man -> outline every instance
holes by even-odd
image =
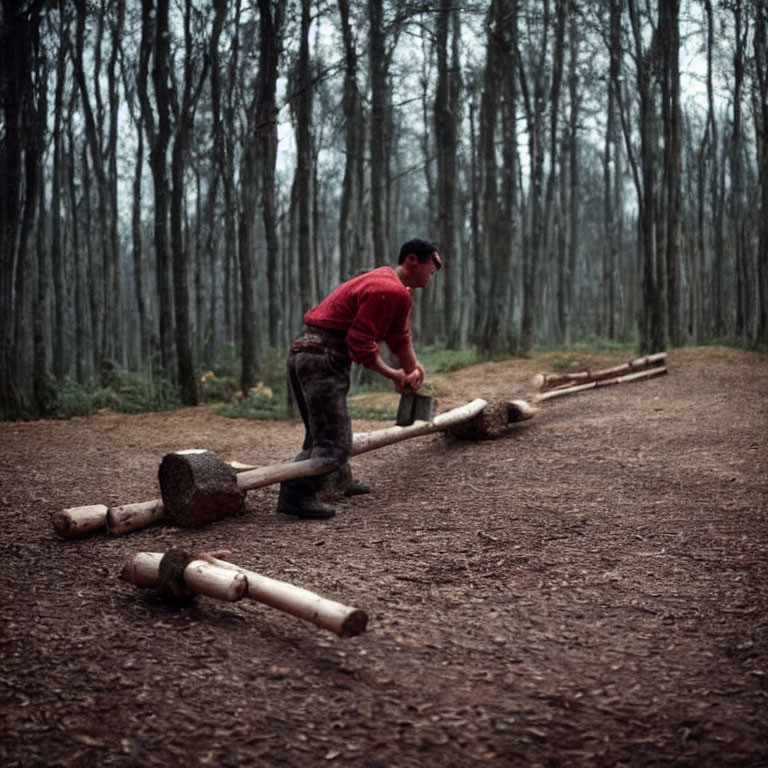
[[[396,391],[402,393],[418,391],[425,378],[425,370],[416,357],[411,341],[410,318],[412,302],[411,289],[425,286],[442,265],[436,246],[424,240],[414,239],[404,244],[400,250],[397,268],[385,266],[364,273],[339,286],[317,306],[304,314],[305,332],[293,342],[288,360],[289,380],[305,426],[305,437],[302,449],[295,459],[321,458],[338,469],[345,481],[345,496],[369,492],[370,488],[352,480],[347,463],[352,446],[352,434],[346,399],[350,384],[349,372],[353,360],[392,380]],[[329,474],[282,482],[277,511],[307,519],[332,517],[336,512],[333,507],[318,500],[316,494],[326,486]],[[383,360],[378,344],[385,341],[399,362],[395,369]]]

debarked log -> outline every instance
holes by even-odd
[[[342,637],[351,637],[363,633],[367,626],[368,617],[366,612],[320,596],[309,590],[291,584],[267,577],[211,555],[187,555],[189,561],[183,569],[183,581],[191,592],[226,600],[234,600],[247,597],[329,630]],[[167,553],[140,552],[129,559],[124,566],[120,576],[123,580],[143,588],[164,589],[161,564],[168,558],[180,559],[182,555],[178,550],[172,550]]]
[[[417,421],[408,426],[396,426],[367,433],[354,433],[351,455],[357,455],[410,438],[448,430],[452,426],[474,418],[486,408],[487,401],[480,399],[476,399],[464,405],[438,415],[431,421]]]
[[[54,512],[51,519],[54,530],[60,538],[74,538],[104,527],[108,511],[107,505],[96,504],[86,506],[69,508]]]
[[[191,593],[204,595],[225,601],[234,602],[245,596],[247,589],[247,579],[243,575],[213,564],[209,560],[189,555],[180,571],[184,582]],[[142,588],[158,588],[162,587],[161,568],[164,558],[176,553],[172,550],[168,553],[140,552],[129,559],[124,565],[120,575],[121,579]],[[175,597],[183,596],[176,592]]]
[[[112,534],[120,534],[150,526],[164,517],[165,509],[161,499],[154,499],[146,502],[132,503],[110,508],[107,512],[106,521],[107,531]]]
[[[661,352],[636,358],[626,363],[609,368],[592,371],[588,370],[563,373],[539,373],[533,379],[533,384],[535,388],[543,392],[557,388],[563,388],[580,385],[607,379],[613,379],[623,375],[643,370],[663,366],[667,356],[665,352]]]
[[[565,388],[554,389],[535,396],[534,402],[542,402],[555,398],[573,394],[594,388],[616,384],[625,383],[655,376],[666,374],[667,370],[666,365],[611,378],[597,380]]]

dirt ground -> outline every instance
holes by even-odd
[[[298,423],[230,421],[208,407],[134,416],[105,413],[68,422],[0,423],[0,766],[356,766],[396,768],[446,766],[768,766],[768,356],[719,348],[671,351],[669,375],[553,400],[498,440],[467,444],[436,435],[409,440],[353,459],[356,475],[374,485],[373,494],[344,501],[330,521],[303,521],[275,514],[275,487],[249,492],[246,515],[193,530],[158,526],[118,537],[100,533],[65,542],[53,534],[49,515],[59,508],[94,503],[114,505],[157,497],[156,469],[164,452],[204,446],[228,458],[263,465],[288,459],[301,443]],[[368,632],[347,640],[251,600],[228,604],[204,597],[187,607],[167,606],[154,595],[117,579],[124,561],[136,551],[162,552],[174,546],[200,551],[228,548],[238,564],[367,611]],[[472,399],[526,396],[533,373],[550,370],[555,354],[483,365],[433,379],[441,411]],[[606,356],[576,361],[596,368],[626,359]],[[354,422],[357,432],[386,426],[379,422]]]

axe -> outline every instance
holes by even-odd
[[[408,426],[417,421],[433,422],[436,412],[436,399],[433,397],[410,392],[401,395],[396,416],[396,422],[397,426]]]

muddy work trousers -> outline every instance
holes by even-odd
[[[311,458],[323,459],[336,466],[342,472],[350,472],[347,463],[352,445],[352,434],[346,399],[350,385],[350,359],[327,350],[312,351],[292,351],[288,359],[288,374],[294,397],[305,425],[305,436],[301,451],[294,457],[296,461]],[[287,481],[281,484],[281,494],[298,502],[311,499],[324,489],[333,473]]]

